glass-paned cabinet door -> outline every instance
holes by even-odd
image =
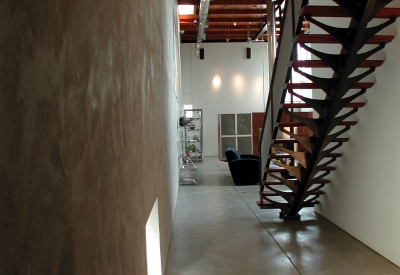
[[[250,127],[252,126],[251,113],[248,113],[244,114],[237,114],[237,135],[251,135],[252,128]]]
[[[221,114],[220,119],[221,120],[220,124],[221,130],[221,134],[222,136],[231,135],[235,135],[236,133],[235,125],[236,121],[235,114]]]

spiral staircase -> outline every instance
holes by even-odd
[[[334,0],[331,6],[310,6],[307,1],[287,1],[283,16],[280,41],[271,82],[260,146],[262,171],[258,206],[263,209],[280,209],[280,217],[286,219],[300,219],[299,211],[305,207],[311,207],[319,203],[317,199],[324,194],[323,187],[331,182],[326,177],[336,169],[333,164],[342,154],[335,151],[350,139],[344,134],[357,124],[355,113],[366,104],[362,99],[367,90],[374,85],[373,81],[364,80],[378,67],[384,62],[377,58],[378,54],[395,36],[383,34],[386,27],[393,23],[400,14],[400,9],[385,7],[392,1],[384,0],[362,0],[356,1]],[[298,45],[313,56],[313,60],[297,60]],[[322,32],[305,34],[301,27],[306,22]],[[293,71],[310,81],[298,83],[292,80]],[[298,91],[312,89],[315,96],[304,96]],[[329,72],[330,77],[321,77],[319,71]],[[312,73],[307,73],[305,68],[311,69]],[[291,97],[290,103],[284,100]],[[339,50],[332,51],[332,47]]]

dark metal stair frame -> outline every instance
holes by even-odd
[[[370,56],[383,48],[386,42],[390,42],[394,38],[390,36],[375,36],[378,32],[394,22],[396,18],[392,16],[385,22],[374,27],[368,28],[368,23],[378,14],[383,14],[382,10],[391,0],[374,0],[356,1],[334,0],[341,7],[328,7],[344,16],[343,9],[352,17],[348,29],[329,26],[315,19],[312,13],[313,8],[308,6],[303,7],[299,17],[301,20],[306,19],[326,31],[329,35],[320,35],[319,37],[333,37],[343,46],[340,54],[330,54],[321,52],[306,45],[307,35],[296,35],[293,41],[294,45],[298,44],[322,60],[308,62],[309,67],[330,67],[333,72],[332,78],[322,78],[304,72],[298,68],[307,61],[292,60],[288,67],[313,82],[303,84],[289,83],[291,70],[287,70],[287,83],[282,96],[283,103],[286,91],[302,100],[301,104],[318,112],[319,118],[307,118],[295,113],[292,108],[297,108],[292,104],[282,104],[277,117],[273,119],[278,123],[273,123],[272,137],[276,137],[278,129],[282,132],[287,134],[293,139],[287,140],[276,140],[272,142],[263,181],[260,185],[260,200],[257,204],[262,208],[281,208],[280,217],[287,219],[300,218],[298,212],[304,207],[313,206],[318,203],[317,198],[325,193],[320,190],[328,181],[323,178],[336,168],[329,165],[342,155],[334,152],[346,139],[339,136],[349,130],[351,125],[355,125],[356,121],[343,121],[357,112],[364,104],[351,103],[374,84],[358,82],[374,71],[376,66],[380,66],[383,62],[379,61],[365,60]],[[319,89],[325,92],[325,100],[307,98],[292,91],[300,87]],[[313,136],[300,136],[282,128],[305,126],[312,131]],[[278,144],[293,142],[301,143],[308,152],[296,152]],[[358,51],[367,43],[379,43],[375,48],[359,55]],[[277,158],[296,159],[300,165],[296,166],[278,161]],[[292,118],[292,122],[280,122],[283,111]],[[292,191],[283,191],[270,186],[280,184],[287,186]],[[349,77],[359,67],[370,68],[356,76]],[[293,179],[278,176],[274,173],[281,173],[285,171],[289,172]],[[360,88],[359,92],[344,98],[348,91],[355,88]],[[386,9],[384,14],[389,10],[398,16],[400,9]],[[281,196],[285,202],[276,201],[269,197]],[[352,108],[345,113],[337,116],[344,108]],[[268,168],[271,162],[280,168]],[[314,8],[318,13],[323,14],[322,8]],[[267,181],[267,176],[273,177],[275,181]],[[335,128],[342,125],[335,133],[331,133]],[[338,143],[326,149],[331,142]],[[276,154],[277,149],[285,154]],[[263,191],[264,186],[271,191]],[[264,122],[263,131],[266,125]]]
[[[331,102],[331,107],[325,117],[325,124],[320,131],[320,134],[313,149],[313,153],[309,160],[309,167],[313,167],[317,165],[317,161],[319,158],[319,154],[323,149],[325,138],[330,132],[333,127],[329,122],[334,120],[335,116],[340,110],[339,102],[348,90],[348,85],[347,81],[354,68],[353,64],[359,50],[363,45],[365,31],[375,9],[376,1],[369,0],[366,4],[362,18],[359,22],[353,18],[350,23],[349,29],[354,30],[355,35],[352,43],[351,48],[343,48],[341,52],[340,56],[347,59],[344,63],[343,71],[341,74],[336,72],[334,73],[333,78],[338,80],[336,88],[331,90],[335,92],[335,94],[331,94],[332,97]],[[315,169],[307,169],[302,177],[302,183],[298,187],[298,193],[300,194],[305,193],[308,181],[316,174]],[[296,215],[301,208],[301,203],[305,195],[301,196],[296,196],[294,206],[288,214],[290,216]]]

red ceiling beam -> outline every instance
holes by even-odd
[[[246,22],[255,23],[262,23],[266,21],[261,21],[261,18],[234,18],[236,19],[228,18],[208,18],[210,24],[211,23],[231,23],[235,22],[248,23]],[[192,19],[180,19],[180,23],[186,24],[184,23],[189,23],[193,24],[194,20]]]
[[[258,15],[263,14],[261,15],[266,15],[266,9],[209,9],[209,15],[220,15],[218,14],[225,15]]]
[[[227,6],[234,5],[265,5],[266,3],[266,1],[254,0],[213,0],[215,1],[210,1],[210,5],[229,5]],[[199,5],[200,0],[178,0],[178,4],[181,5]]]

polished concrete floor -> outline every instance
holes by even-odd
[[[278,218],[278,210],[262,210],[257,207],[258,193],[258,186],[234,186],[227,164],[219,161],[217,157],[206,157],[202,163],[196,163],[198,170],[198,185],[180,185],[166,270],[166,275],[179,275],[248,274],[255,275],[260,274],[352,274],[400,274],[400,268],[390,262],[318,214],[314,213],[313,209],[301,210],[301,221],[284,221]]]

